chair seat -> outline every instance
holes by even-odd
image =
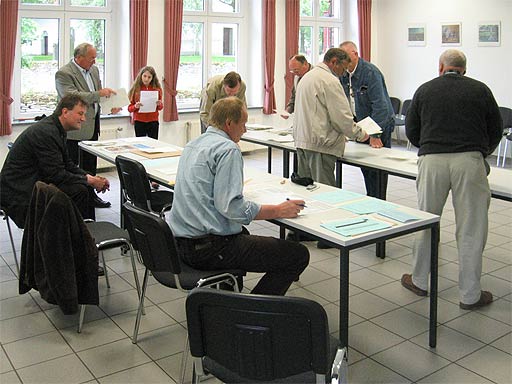
[[[150,197],[151,195],[151,206],[154,211],[159,212],[167,205],[169,205],[169,209],[172,203],[174,194],[170,191],[152,191]]]
[[[87,227],[91,234],[99,250],[109,249],[118,247],[123,245],[127,241],[131,240],[127,231],[122,229],[113,223],[101,221],[99,222],[87,222]],[[109,241],[103,245],[102,243]],[[119,242],[114,240],[119,239]]]
[[[190,290],[196,288],[199,280],[213,276],[219,275],[219,273],[229,273],[237,277],[241,277],[246,275],[246,271],[235,269],[218,271],[220,270],[208,271],[203,271],[194,269],[182,262],[181,265],[182,271],[180,275],[180,282],[183,289]],[[152,271],[154,278],[162,284],[171,288],[177,288],[173,273],[167,272],[160,272]],[[241,279],[237,279],[241,288]],[[221,280],[226,280],[222,278]]]
[[[254,381],[240,376],[234,372],[228,369],[206,356],[203,360],[203,366],[207,371],[216,372],[215,377],[223,382],[234,383],[254,383]],[[270,381],[258,381],[257,384],[267,384],[290,383],[316,383],[316,374],[312,371],[309,371],[291,376]],[[338,340],[330,335],[330,357],[329,361],[332,362],[336,356]],[[330,364],[326,369],[329,374],[326,375],[326,383],[330,383],[330,370],[331,366]]]

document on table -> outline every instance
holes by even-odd
[[[356,217],[354,218],[331,221],[321,224],[321,226],[336,233],[340,234],[347,237],[354,236],[365,233],[379,230],[391,227],[391,224],[379,221],[371,218],[365,217]]]
[[[358,126],[368,133],[369,135],[378,134],[382,132],[382,128],[369,116],[355,124]]]
[[[139,109],[139,113],[146,113],[155,112],[157,107],[156,103],[158,100],[158,91],[141,91],[140,94],[140,101],[141,105]]]
[[[357,193],[352,192],[341,189],[336,191],[328,192],[317,194],[313,197],[317,200],[325,203],[333,205],[341,203],[363,197],[363,196]]]
[[[411,221],[419,220],[420,218],[418,217],[396,209],[389,209],[391,210],[387,210],[378,212],[379,215],[390,218],[399,222],[404,223]]]
[[[265,189],[249,191],[250,192],[243,192],[246,199],[262,204],[280,204],[287,200],[304,200],[305,202],[304,209],[300,211],[299,215],[308,214],[312,214],[333,209],[332,207],[322,202],[310,199],[306,199],[302,196],[296,195],[280,188],[265,188]]]
[[[377,213],[387,211],[391,209],[395,209],[396,205],[379,199],[373,198],[365,198],[365,199],[346,204],[339,206],[339,208],[350,211],[357,214],[364,214]]]
[[[124,88],[119,88],[121,89],[116,90],[116,94],[114,94],[108,97],[100,97],[100,105],[103,113],[110,113],[112,108],[122,108],[130,103],[128,96]]]
[[[268,125],[259,124],[255,123],[248,123],[244,126],[246,126],[247,130],[255,130],[253,131],[262,130],[267,130],[272,129],[272,126]]]

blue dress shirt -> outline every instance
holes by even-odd
[[[225,132],[214,127],[210,126],[205,133],[187,144],[180,159],[176,181],[173,204],[170,215],[170,225],[175,237],[193,238],[211,234],[218,235],[230,235],[240,233],[243,225],[247,225],[256,217],[260,210],[260,205],[244,199],[243,194],[243,161],[242,154],[237,144],[231,140]]]

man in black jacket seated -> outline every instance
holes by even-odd
[[[90,175],[76,165],[69,157],[66,144],[68,130],[80,130],[88,106],[87,102],[77,94],[69,94],[61,99],[53,114],[30,126],[18,137],[8,154],[0,175],[0,205],[20,228],[24,226],[32,191],[36,181],[42,181],[49,184],[53,184],[65,193],[74,201],[83,217],[95,219],[94,205],[92,200],[95,196],[94,189],[98,192],[104,192],[110,188],[109,181],[103,177]]]

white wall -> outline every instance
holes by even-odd
[[[390,95],[404,100],[412,97],[418,86],[438,75],[438,59],[441,53],[449,47],[441,46],[441,22],[461,22],[461,45],[453,48],[462,50],[466,54],[468,62],[466,75],[486,83],[492,91],[499,105],[512,107],[512,0],[492,0],[480,1],[458,0],[373,0],[372,19],[372,60],[384,74]],[[478,46],[478,23],[487,21],[501,21],[501,45],[497,47],[486,47]],[[424,23],[426,27],[426,46],[407,46],[407,23]]]

